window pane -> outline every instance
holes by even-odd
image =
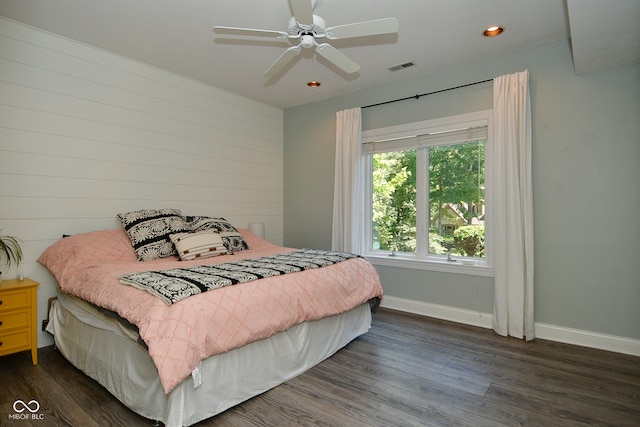
[[[443,254],[450,253],[454,255],[484,258],[485,180],[485,153],[484,140],[461,144],[433,147],[429,148],[429,251],[433,254]]]
[[[382,250],[404,252],[415,252],[416,246],[416,150],[398,152],[378,153],[372,156],[373,167],[372,172],[372,213],[372,233],[373,250]]]

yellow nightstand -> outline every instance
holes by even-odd
[[[27,278],[20,280],[5,280],[0,282],[0,356],[27,350],[31,350],[32,361],[33,365],[37,365],[37,289],[39,283]]]

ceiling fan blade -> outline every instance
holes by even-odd
[[[276,38],[287,38],[290,36],[287,32],[271,30],[267,30],[244,28],[232,27],[220,26],[216,26],[212,28],[214,32],[222,34],[227,34],[249,36],[273,37]]]
[[[303,26],[313,27],[313,0],[290,0],[290,3],[296,22]]]
[[[262,76],[271,77],[277,74],[290,62],[299,54],[301,50],[301,46],[292,46],[285,51],[269,68]]]
[[[317,53],[329,61],[342,70],[347,73],[353,73],[357,72],[360,68],[360,66],[334,47],[326,43],[318,45],[316,49]]]
[[[396,18],[386,18],[342,25],[331,27],[326,29],[327,38],[332,39],[341,39],[368,36],[382,34],[396,33],[399,29],[399,23]]]

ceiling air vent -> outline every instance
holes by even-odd
[[[395,71],[410,67],[415,65],[415,63],[413,62],[407,62],[405,63],[389,67],[387,68],[391,71]]]

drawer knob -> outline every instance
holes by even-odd
[[[0,326],[4,325],[3,324],[2,320],[1,322],[0,320]]]

